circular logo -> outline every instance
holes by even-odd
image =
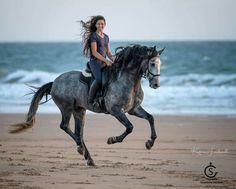
[[[213,165],[212,165],[211,161],[208,166],[205,167],[204,172],[205,176],[212,179],[213,178],[215,178],[218,172],[213,171],[217,168]]]

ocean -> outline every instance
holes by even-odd
[[[176,115],[183,114],[226,115],[236,115],[236,42],[170,42],[141,42],[126,42],[110,42],[111,49],[113,53],[115,48],[119,46],[124,46],[135,43],[143,45],[152,46],[157,45],[158,48],[166,47],[161,57],[162,62],[161,71],[161,87],[155,90],[148,87],[148,80],[142,79],[142,84],[144,92],[144,96],[143,107],[152,114],[171,114]],[[32,95],[25,95],[31,92],[27,85],[40,86],[55,79],[59,74],[72,70],[79,70],[83,69],[88,59],[82,55],[82,43],[59,42],[45,43],[47,42],[33,43],[20,43],[0,43],[0,113],[27,113]],[[39,106],[39,113],[60,113],[59,110],[52,100],[47,103]]]

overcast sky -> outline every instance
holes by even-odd
[[[80,33],[80,26],[76,21],[81,19],[86,20],[92,15],[102,14],[106,19],[107,23],[105,31],[113,41],[118,40],[212,40],[236,40],[236,0],[121,0],[117,1],[107,0],[22,0],[0,0],[0,41],[77,41],[81,40]]]

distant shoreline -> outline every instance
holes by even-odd
[[[115,43],[130,42],[130,43],[135,42],[140,42],[140,43],[144,42],[151,43],[149,42],[163,43],[161,42],[168,43],[188,43],[203,42],[201,43],[208,42],[220,42],[218,43],[225,42],[231,42],[235,43],[236,41],[236,39],[232,40],[228,39],[221,40],[217,39],[208,40],[202,39],[192,39],[188,40],[110,40],[111,43]],[[82,41],[80,40],[76,41],[77,40],[73,41],[0,41],[0,44],[9,43],[82,43]]]

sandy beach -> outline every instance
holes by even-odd
[[[25,114],[0,114],[0,188],[75,188],[94,188],[98,189],[133,188],[137,189],[154,188],[236,188],[236,117],[224,116],[155,116],[155,120],[158,137],[154,146],[149,152],[145,147],[145,143],[150,135],[150,129],[147,121],[135,117],[129,116],[129,118],[134,125],[133,133],[126,138],[123,143],[110,145],[106,143],[108,137],[118,135],[124,131],[124,127],[114,118],[109,115],[88,114],[86,118],[85,133],[85,141],[90,152],[95,162],[96,167],[88,167],[83,157],[77,153],[75,142],[63,131],[59,127],[61,116],[56,114],[37,114],[35,126],[23,133],[13,135],[8,133],[8,125],[20,122],[24,120]],[[210,162],[216,167],[209,170],[213,172],[218,172],[214,179],[207,178],[204,174],[204,169]],[[74,121],[71,119],[70,127],[74,129]]]

